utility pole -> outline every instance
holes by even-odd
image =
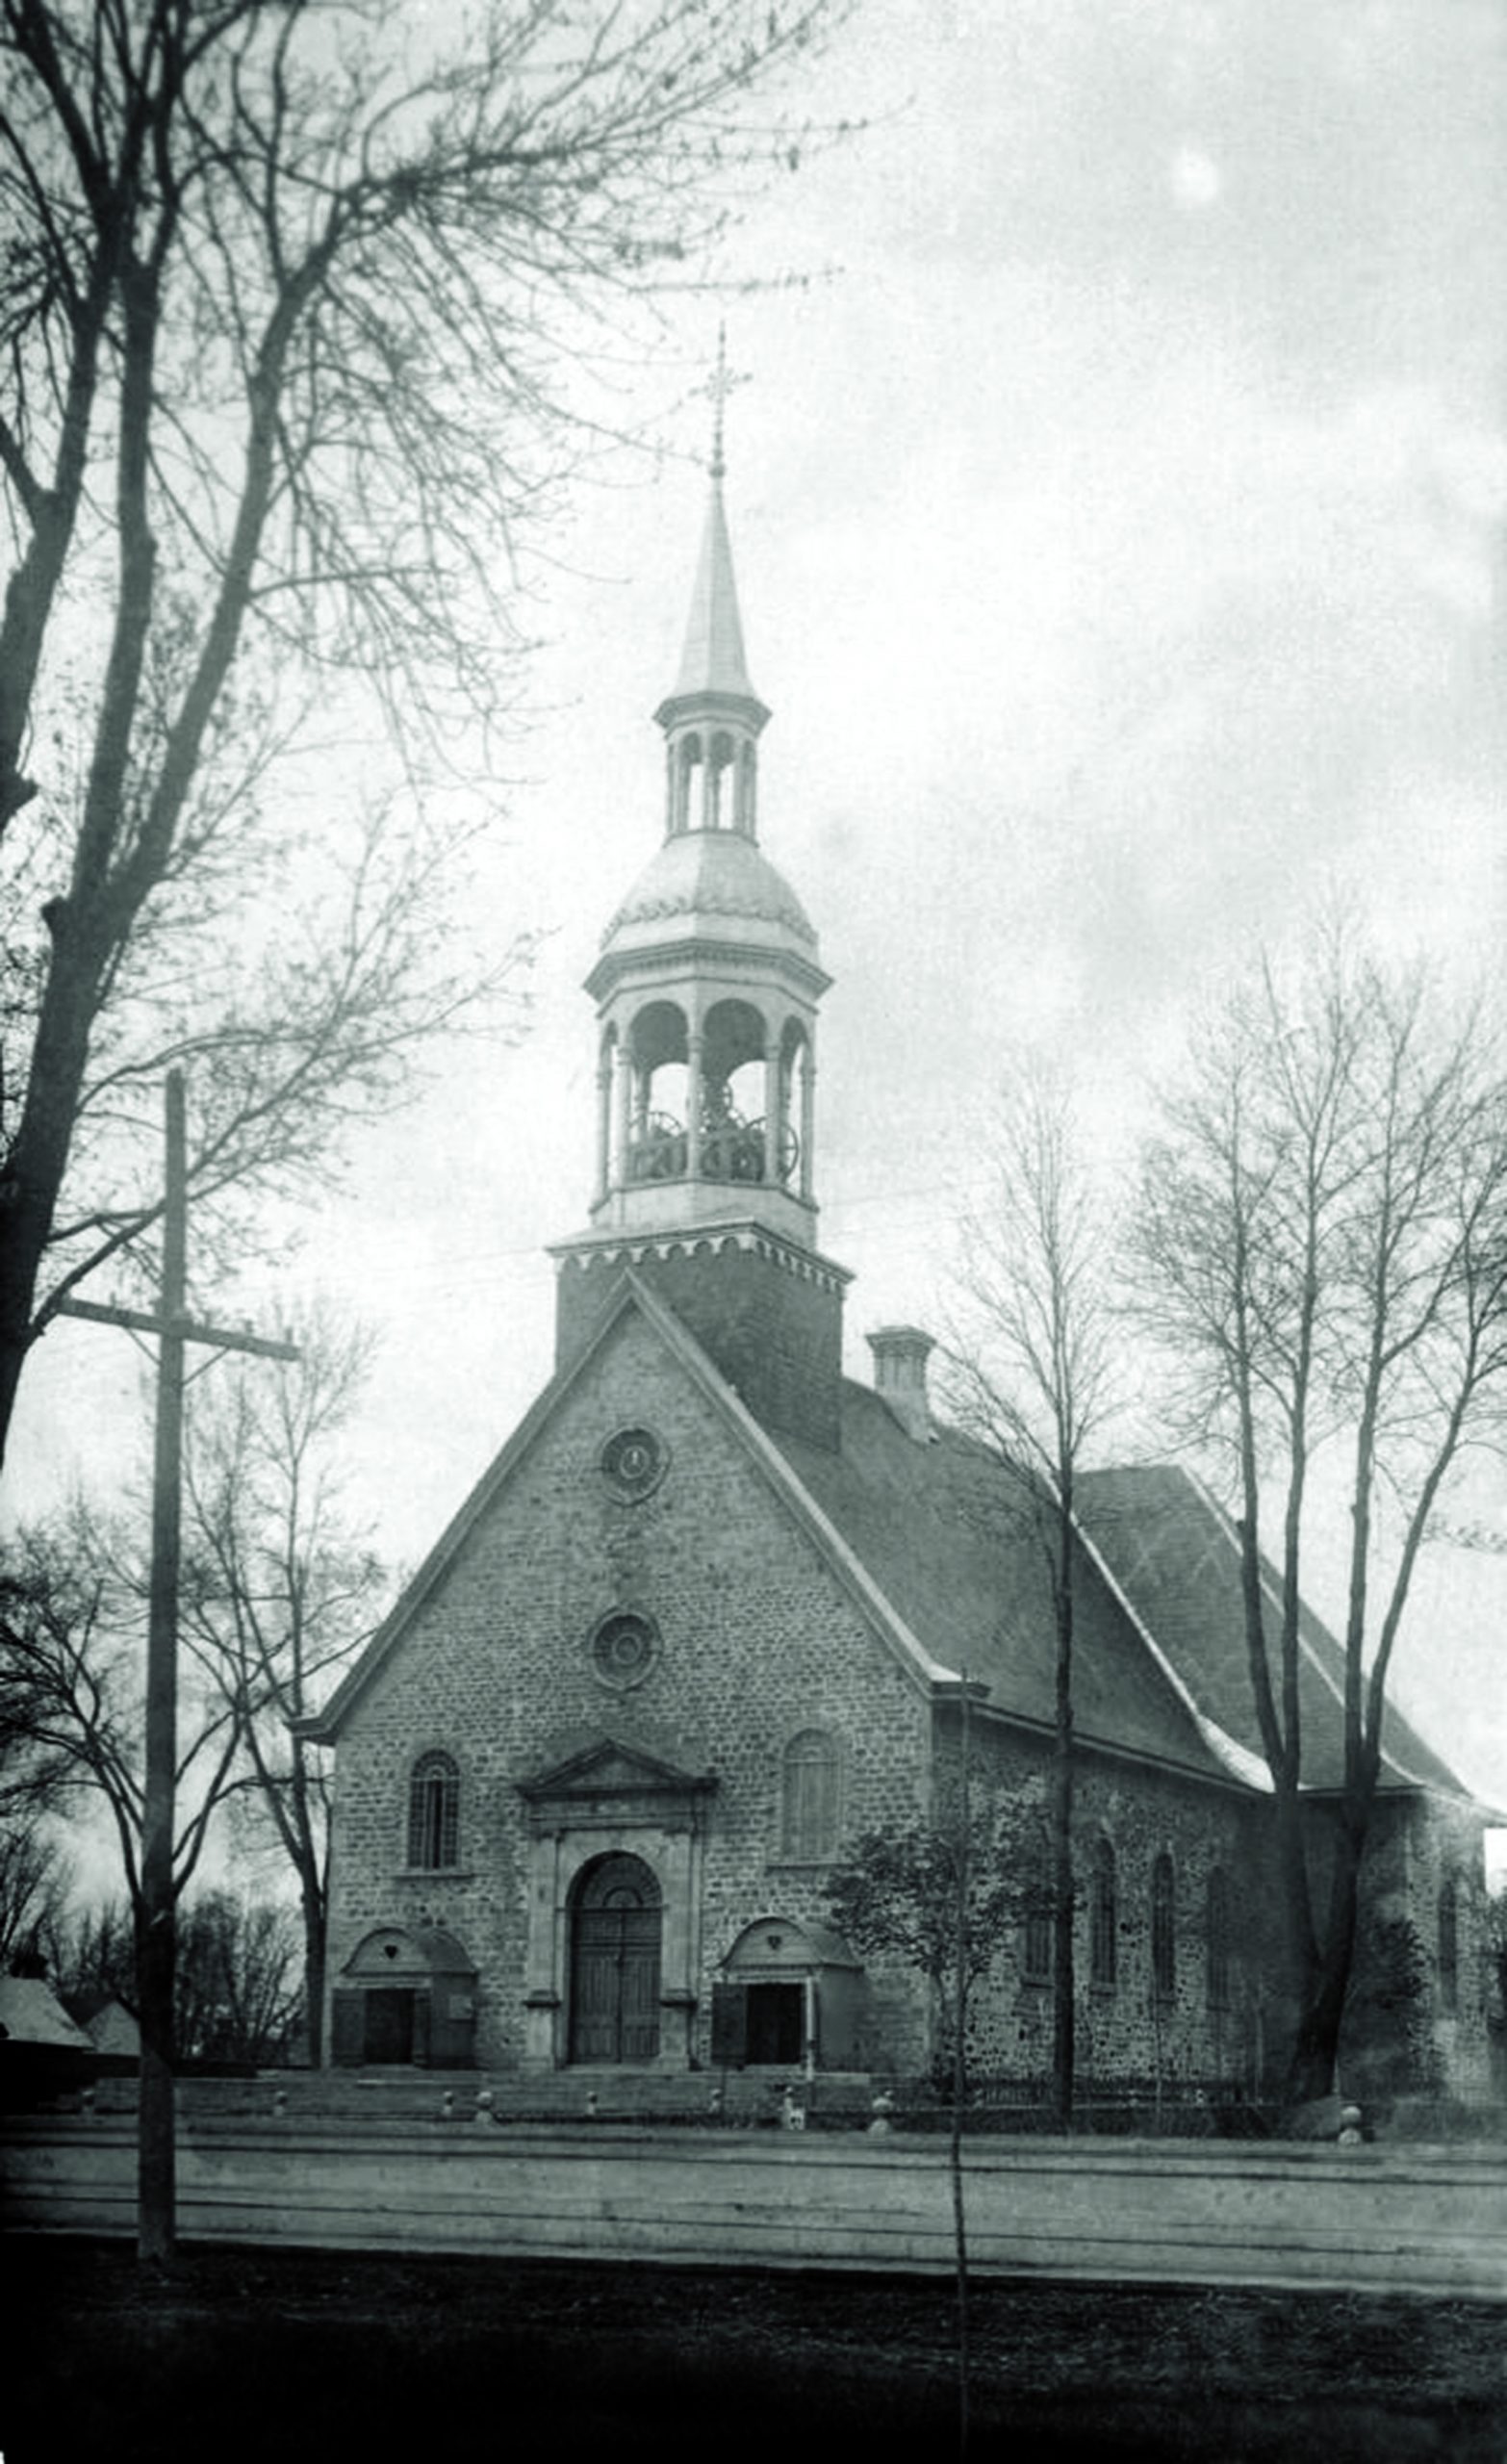
[[[970,1700],[967,1665],[959,1671],[958,1785],[958,1828],[956,1865],[956,1974],[955,1978],[953,2109],[950,2141],[950,2167],[955,2233],[958,2352],[958,2453],[961,2460],[969,2453],[971,2375],[969,2323],[969,2291],[962,2147],[966,2080],[965,2037],[969,1981],[971,1861],[970,1856]]]
[[[175,1067],[166,1081],[166,1145],[163,1254],[158,1307],[154,1313],[72,1299],[62,1302],[62,1313],[158,1337],[154,1457],[153,1510],[146,1667],[145,1755],[140,1889],[135,1948],[140,2028],[138,2256],[164,2265],[173,2256],[175,2234],[175,2121],[173,2062],[175,1951],[174,1832],[177,1738],[176,1641],[181,1523],[183,1398],[186,1349],[190,1343],[286,1359],[298,1357],[295,1345],[189,1321],[186,1313],[187,1190],[184,1079]]]

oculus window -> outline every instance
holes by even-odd
[[[601,1620],[593,1632],[590,1649],[595,1673],[600,1681],[617,1691],[632,1690],[649,1677],[657,1657],[659,1645],[657,1630],[652,1621],[639,1611],[618,1610]]]
[[[604,1444],[599,1458],[600,1474],[611,1495],[623,1503],[634,1503],[647,1497],[657,1487],[668,1466],[668,1453],[661,1440],[650,1428],[636,1425],[618,1429]]]

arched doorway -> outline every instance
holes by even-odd
[[[441,1928],[421,1925],[410,1928],[396,1924],[378,1928],[364,1938],[337,1978],[332,1989],[330,2062],[337,2066],[392,2066],[470,2067],[473,2061],[476,1968],[459,1940]]]
[[[581,1876],[573,1898],[569,2060],[577,2065],[633,2065],[658,2058],[662,1898],[655,1878],[644,1861],[626,1853],[598,1859]]]
[[[774,1914],[746,1927],[727,1956],[712,1996],[712,2061],[719,2067],[769,2066],[840,2069],[857,2066],[864,1993],[863,1970],[844,1942],[828,1927]]]

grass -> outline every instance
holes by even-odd
[[[146,2274],[121,2246],[21,2236],[9,2244],[8,2360],[0,2392],[3,2464],[344,2463],[442,2451],[573,2459],[762,2456],[782,2464],[907,2439],[916,2461],[957,2452],[952,2296],[933,2281],[190,2246],[166,2275]],[[1489,2303],[1034,2283],[976,2287],[972,2309],[974,2456],[1196,2459],[1202,2464],[1321,2457],[1322,2464],[1500,2463],[1507,2452],[1507,2311]]]

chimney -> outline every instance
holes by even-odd
[[[908,1435],[917,1443],[927,1443],[932,1434],[927,1389],[927,1361],[934,1340],[917,1327],[901,1325],[878,1329],[866,1336],[874,1356],[876,1391],[889,1406]]]

